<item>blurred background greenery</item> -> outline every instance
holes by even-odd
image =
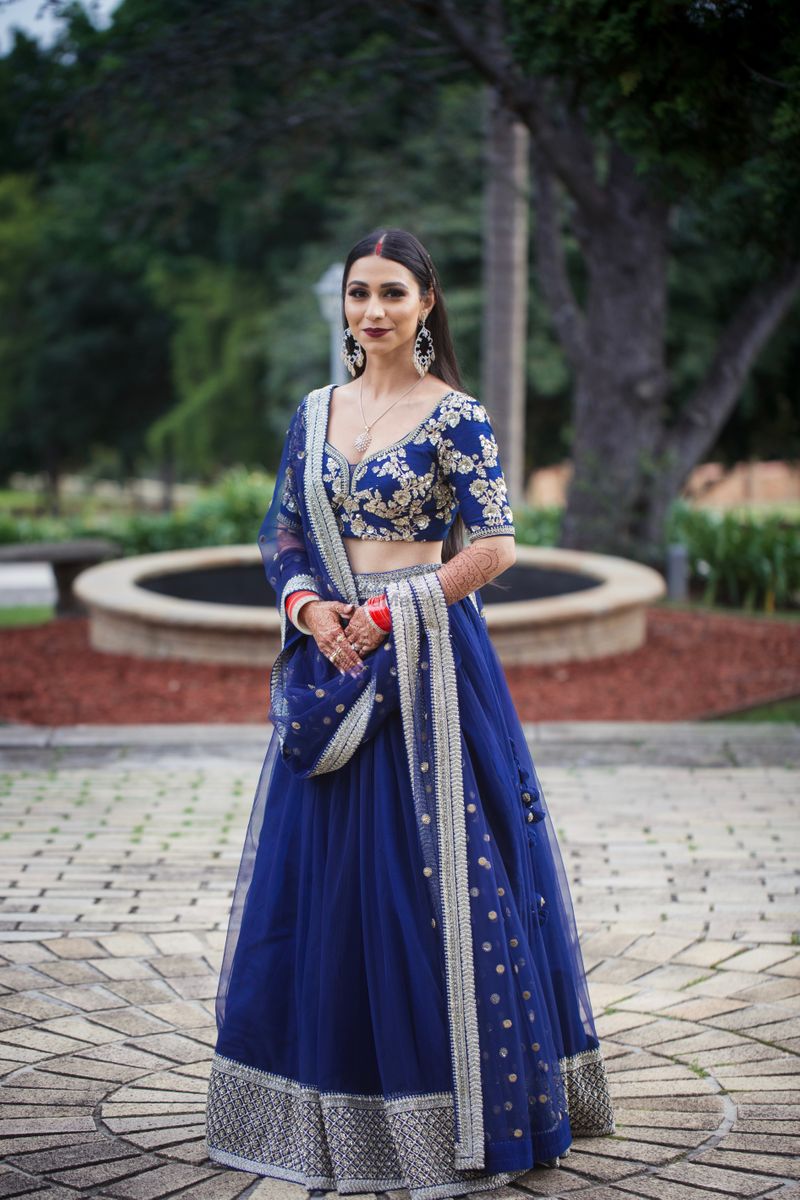
[[[0,543],[110,532],[127,553],[252,539],[267,502],[287,420],[304,393],[328,379],[328,331],[319,314],[311,285],[364,232],[380,224],[400,224],[422,237],[440,269],[467,390],[478,392],[484,292],[482,210],[486,171],[487,75],[473,48],[464,53],[441,4],[273,3],[124,0],[101,29],[81,4],[58,5],[62,32],[47,46],[18,31],[0,62],[0,478]],[[613,171],[614,145],[621,145],[671,207],[667,252],[669,308],[663,352],[670,379],[663,420],[677,419],[695,403],[736,298],[798,257],[799,36],[790,4],[698,3],[678,7],[695,18],[683,44],[670,46],[674,6],[620,6],[613,15],[597,0],[556,6],[507,0],[507,48],[521,70],[581,103],[598,157],[598,174]],[[663,534],[688,544],[696,598],[769,612],[798,606],[800,560],[797,504],[768,514],[704,512],[676,499]],[[794,299],[745,373],[735,401],[704,459],[723,463],[800,458],[800,312]],[[525,391],[525,472],[569,460],[575,440],[575,374],[555,326],[536,255],[531,253]],[[108,502],[92,485],[99,478],[125,483],[142,476],[163,481],[164,512],[147,511],[139,501]],[[553,507],[516,507],[520,541],[558,545],[563,513]],[[565,260],[576,296],[584,299],[587,283],[579,232],[564,226]],[[479,29],[483,4],[467,0],[456,10]],[[10,486],[20,473],[42,479],[38,491]],[[87,484],[81,495],[64,492],[67,475]],[[737,56],[750,88],[743,88],[730,63]],[[172,484],[192,484],[183,501]]]

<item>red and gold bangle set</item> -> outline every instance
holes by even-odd
[[[385,590],[384,592],[368,598],[365,604],[365,608],[372,619],[383,631],[389,632],[392,626],[391,619],[391,615]]]
[[[370,617],[377,626],[385,632],[389,632],[391,628],[391,616],[386,593],[385,592],[367,599],[365,607]],[[318,598],[317,592],[306,589],[301,589],[291,593],[286,602],[286,613],[291,621],[305,633],[309,630],[295,619],[295,615],[302,604],[310,597]]]
[[[310,597],[319,598],[317,592],[307,589],[303,589],[292,592],[286,600],[286,613],[289,618],[298,628],[302,628],[302,632],[307,632],[307,629],[300,626],[295,619],[295,614],[303,601]]]

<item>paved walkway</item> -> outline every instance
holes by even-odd
[[[39,605],[55,604],[57,597],[57,590],[53,568],[49,563],[32,563],[30,564],[0,564],[0,607]]]
[[[204,1157],[202,1124],[206,1075],[214,1037],[213,1000],[230,895],[250,802],[267,742],[267,730],[234,726],[0,730],[0,1069],[5,1085],[0,1096],[0,1196],[54,1199],[81,1196],[142,1200],[179,1196],[210,1200],[244,1197],[306,1200],[302,1187],[212,1167]],[[616,1108],[616,1136],[576,1140],[558,1171],[539,1167],[497,1197],[562,1196],[575,1200],[800,1198],[800,953],[798,949],[798,798],[800,794],[800,728],[775,725],[551,724],[528,730],[570,877],[585,961]]]

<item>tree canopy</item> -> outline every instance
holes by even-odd
[[[668,283],[670,298],[663,345],[672,384],[665,405],[677,417],[701,379],[733,301],[798,249],[799,35],[791,5],[779,0],[630,3],[408,0],[379,9],[342,0],[292,2],[122,0],[107,29],[97,30],[81,5],[66,6],[63,35],[47,50],[21,34],[0,62],[0,294],[8,319],[0,337],[0,473],[20,464],[57,470],[86,463],[96,448],[112,446],[127,466],[151,467],[169,453],[183,474],[209,475],[226,464],[272,465],[287,413],[305,391],[327,378],[328,336],[310,286],[358,237],[378,223],[411,227],[431,249],[443,279],[468,386],[476,386],[482,303],[481,239],[486,63],[493,39],[468,39],[486,16],[501,16],[509,104],[522,114],[535,100],[549,116],[555,149],[577,135],[564,114],[579,112],[588,132],[586,167],[601,187],[615,169],[615,147],[625,151],[642,182],[669,207]],[[734,412],[710,451],[726,458],[800,452],[796,423],[797,312],[759,356]],[[560,343],[540,265],[534,261],[528,356],[528,466],[557,461],[572,450],[574,369]],[[587,276],[573,200],[563,190],[561,226],[568,279],[578,301],[586,298]],[[65,433],[47,443],[44,432],[54,424]]]

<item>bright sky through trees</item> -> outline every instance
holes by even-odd
[[[38,41],[48,45],[52,42],[61,24],[60,19],[54,15],[52,7],[46,6],[43,0],[5,0],[0,6],[0,56],[7,53],[13,41],[13,28],[19,28]],[[109,15],[117,6],[119,0],[92,0],[84,5],[90,13],[95,25],[102,27],[108,22]]]

